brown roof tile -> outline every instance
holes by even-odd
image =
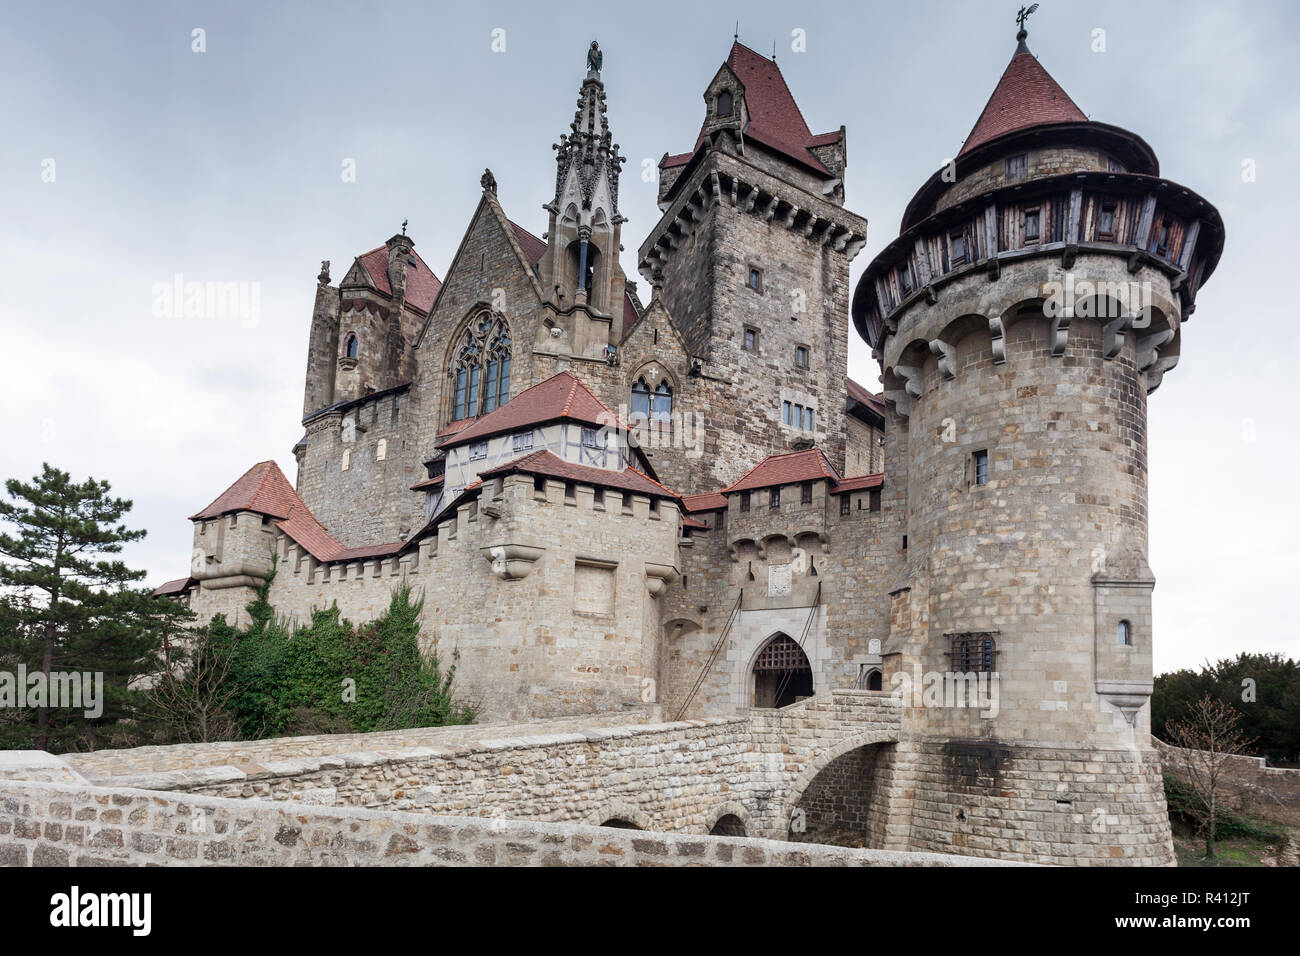
[[[728,505],[726,497],[721,492],[708,493],[683,496],[682,501],[687,511],[693,513],[725,509]]]
[[[531,265],[536,266],[540,263],[547,249],[547,243],[512,221],[509,223],[513,228],[516,238],[524,252],[526,257]]]
[[[838,485],[830,489],[830,494],[838,494],[867,489],[881,487],[883,483],[883,473],[874,474],[842,479]]]
[[[548,422],[567,419],[597,426],[622,427],[615,413],[602,402],[571,372],[563,371],[519,394],[502,406],[444,440],[440,447],[452,447],[493,435],[505,433]]]
[[[1066,122],[1087,122],[1086,116],[1027,49],[1019,49],[1011,60],[958,154],[962,155],[1002,135],[1039,125]]]
[[[812,480],[827,479],[836,485],[840,480],[838,474],[818,447],[806,450],[771,456],[763,460],[722,493],[729,493]]]
[[[675,492],[636,469],[629,467],[621,471],[614,471],[566,462],[548,451],[538,451],[484,472],[479,477],[490,478],[505,474],[519,472],[550,477],[641,494],[653,497],[681,500]]]
[[[428,312],[441,286],[441,282],[423,261],[419,254],[412,250],[411,257],[416,265],[408,265],[406,277],[406,302],[423,312]],[[361,255],[359,259],[378,291],[391,297],[392,289],[388,273],[388,246],[384,245]]]

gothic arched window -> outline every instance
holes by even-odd
[[[452,420],[459,420],[489,413],[509,401],[509,384],[511,345],[509,330],[504,320],[485,312],[466,328],[455,351],[450,371],[453,384]]]
[[[672,406],[672,390],[665,379],[652,391],[643,376],[632,386],[630,411],[631,415],[641,415],[648,419],[668,420],[671,416]]]
[[[354,359],[358,357],[358,353],[359,347],[358,338],[355,332],[349,332],[346,337],[345,342],[345,357]]]

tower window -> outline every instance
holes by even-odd
[[[483,460],[487,458],[488,450],[488,444],[487,441],[476,443],[470,445],[469,454],[469,461]]]
[[[812,482],[803,482],[801,486],[801,504],[807,505],[812,503],[813,493],[813,489]]]
[[[359,350],[359,343],[357,335],[353,332],[349,332],[345,340],[345,354],[347,358],[357,359]]]
[[[950,252],[952,267],[962,264],[966,261],[966,245],[964,236],[961,231],[956,231],[951,233],[949,237],[951,253]]]
[[[717,115],[722,116],[730,116],[733,111],[733,98],[731,92],[724,90],[717,96]]]
[[[769,509],[779,509],[781,501],[781,490],[779,486],[770,489],[769,504]]]
[[[1122,620],[1118,622],[1117,633],[1117,643],[1121,646],[1133,646],[1131,623],[1127,620]]]
[[[850,495],[842,495],[840,498],[840,507],[839,511],[841,516],[848,516],[851,512],[851,502],[852,500]]]
[[[795,363],[798,368],[807,368],[809,364],[809,351],[807,347],[803,346],[796,346],[795,351]]]
[[[1148,250],[1163,257],[1167,255],[1170,230],[1170,222],[1166,219],[1160,219],[1152,231],[1152,239]]]
[[[1113,157],[1109,156],[1107,158],[1107,167],[1109,172],[1125,172],[1124,165]]]
[[[522,452],[532,450],[534,440],[532,431],[512,436],[512,452]]]
[[[973,453],[972,458],[972,477],[974,485],[985,485],[988,481],[988,454],[987,450],[981,450]]]
[[[1005,163],[1006,178],[1009,182],[1026,178],[1027,173],[1027,152],[1013,156],[1007,157]]]
[[[1025,211],[1025,221],[1024,238],[1027,243],[1040,241],[1040,210],[1036,208]]]
[[[762,292],[762,284],[763,272],[759,267],[750,266],[748,270],[747,282],[747,286],[754,291],[758,292]]]
[[[742,512],[748,512],[750,509],[750,492],[741,492],[739,510]]]
[[[1098,215],[1097,231],[1099,238],[1113,239],[1114,229],[1116,210],[1116,202],[1103,202]]]
[[[597,435],[597,430],[592,428],[583,428],[581,431],[581,445],[585,448],[600,448]]]
[[[872,489],[869,493],[869,511],[878,513],[881,509],[881,493],[879,489]]]
[[[958,673],[991,672],[995,669],[997,652],[993,633],[968,633],[951,635],[950,669]]]
[[[898,268],[898,275],[900,288],[904,297],[910,294],[912,290],[911,272],[909,263],[905,261]]]
[[[757,351],[759,333],[757,329],[750,326],[745,326],[743,334],[743,349],[750,351]]]

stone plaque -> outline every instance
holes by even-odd
[[[768,592],[770,597],[778,597],[789,596],[792,592],[792,566],[788,564],[774,564],[769,566],[769,573]]]

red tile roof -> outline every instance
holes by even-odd
[[[547,242],[535,236],[511,220],[510,224],[515,232],[516,238],[523,250],[530,264],[534,266],[539,264],[547,249]]]
[[[575,482],[643,494],[651,497],[681,500],[675,492],[636,469],[629,467],[621,471],[614,471],[566,462],[549,451],[538,451],[481,473],[481,479],[517,472],[552,477]]]
[[[505,404],[442,442],[441,447],[452,447],[493,435],[515,431],[529,426],[565,419],[598,426],[623,427],[614,412],[605,405],[571,372],[563,371],[517,395]]]
[[[735,41],[726,63],[744,85],[744,96],[750,121],[743,131],[743,135],[829,177],[830,171],[807,147],[835,142],[840,132],[812,135],[777,64],[769,58]],[[661,164],[666,168],[685,164],[699,151],[705,140],[703,124],[693,151],[667,157]]]
[[[709,525],[701,520],[690,517],[684,517],[682,524],[683,528],[688,528],[696,530],[709,530]]]
[[[1086,116],[1027,49],[1019,49],[1011,60],[958,154],[962,155],[1004,134],[1044,124],[1067,122],[1088,122]]]
[[[723,494],[812,480],[827,479],[836,485],[840,480],[838,474],[818,447],[806,450],[771,456],[760,462],[736,482],[724,490]]]
[[[885,410],[885,406],[882,400],[864,387],[850,378],[846,378],[846,390],[848,399],[867,406],[883,417]]]
[[[468,427],[476,420],[472,418],[466,418],[453,421],[444,426],[437,434],[436,438],[441,439],[448,437]]]
[[[830,494],[838,494],[861,490],[881,487],[883,483],[883,473],[874,474],[842,479],[838,485],[830,489]]]
[[[194,581],[193,578],[187,577],[166,582],[153,590],[150,594],[151,597],[169,596],[182,593],[189,588]]]
[[[411,486],[410,490],[414,491],[427,490],[441,485],[444,481],[446,475],[439,475],[432,478],[426,479]]]
[[[441,286],[441,282],[413,249],[410,255],[416,265],[408,265],[406,276],[406,302],[423,312],[428,312]],[[384,245],[359,256],[361,263],[377,289],[385,295],[392,297],[392,289],[388,273],[388,246]]]
[[[238,511],[247,511],[278,519],[276,527],[319,561],[327,562],[358,559],[394,553],[403,546],[403,542],[390,543],[347,549],[329,534],[305,505],[274,460],[256,464],[206,508],[192,516],[190,520],[207,520]]]
[[[301,505],[301,500],[274,461],[265,461],[255,465],[250,469],[208,506],[192,516],[189,520],[207,520],[237,511],[250,511],[277,518],[286,518],[295,504]]]
[[[725,509],[728,505],[727,499],[721,492],[699,494],[683,496],[682,500],[687,512],[694,513]]]
[[[623,300],[622,326],[620,339],[625,338],[640,319],[640,316],[633,301],[631,294],[625,291]]]
[[[829,175],[829,171],[807,148],[813,137],[776,62],[735,41],[726,62],[745,87],[745,99],[750,121],[743,134]]]

